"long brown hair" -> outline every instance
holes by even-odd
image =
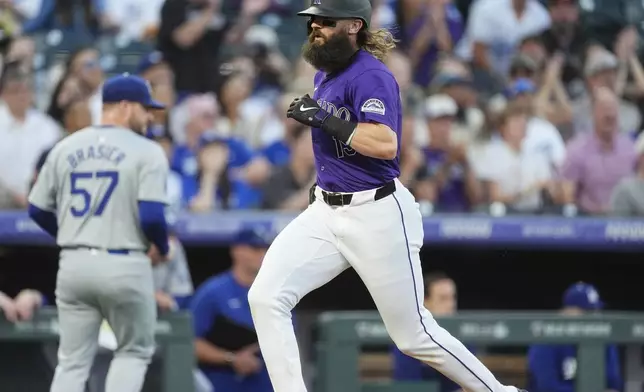
[[[396,42],[399,41],[395,39],[391,32],[386,29],[381,29],[373,30],[363,29],[358,32],[357,39],[358,46],[383,62],[387,58],[388,54],[396,47]]]

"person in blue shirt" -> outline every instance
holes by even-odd
[[[530,346],[528,353],[528,364],[531,387],[530,392],[574,392],[577,369],[576,346],[572,345],[545,345],[539,344]],[[577,316],[589,312],[596,312],[603,308],[603,304],[595,287],[587,283],[579,282],[568,288],[563,295],[563,306],[561,313],[567,316]],[[617,348],[614,344],[606,347],[606,391],[611,392],[622,391],[623,385]]]
[[[438,383],[440,392],[450,392],[463,391],[458,385],[428,365],[401,352],[397,347],[393,346],[391,350],[393,358],[393,379],[396,381],[402,381],[407,382],[411,381],[434,382]],[[425,298],[424,305],[435,317],[448,316],[452,315],[456,312],[457,306],[457,292],[455,283],[449,276],[442,272],[435,272],[426,275],[424,279],[425,289]],[[474,352],[472,348],[468,347],[470,351]]]
[[[268,373],[261,356],[247,298],[249,289],[258,272],[271,239],[267,230],[260,227],[242,228],[236,237],[231,250],[232,266],[230,270],[210,278],[197,288],[191,303],[196,342],[195,344],[197,359],[201,370],[211,383],[216,392],[273,392]]]

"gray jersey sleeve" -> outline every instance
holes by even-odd
[[[54,148],[48,155],[44,165],[41,170],[31,191],[28,198],[29,203],[43,210],[55,212],[57,207],[56,203],[57,187],[58,182],[56,176],[57,176],[56,165],[56,149]]]
[[[169,167],[168,161],[161,147],[156,144],[144,158],[141,164],[139,172],[138,191],[138,201],[150,201],[161,202],[167,205],[167,194],[166,190]]]

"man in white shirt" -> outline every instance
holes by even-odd
[[[32,108],[33,98],[31,76],[14,67],[9,67],[4,71],[0,84],[0,208],[26,208],[27,204],[26,199],[33,168],[41,153],[55,143],[61,135],[61,131],[55,122],[45,114]]]
[[[536,212],[542,205],[542,192],[548,189],[552,178],[552,173],[545,157],[536,151],[526,149],[524,143],[530,113],[525,107],[510,105],[504,112],[500,121],[500,130],[502,141],[491,143],[486,151],[485,164],[477,167],[479,178],[489,182],[490,201],[494,204],[499,203],[518,212]]]
[[[547,10],[538,0],[480,0],[472,6],[466,31],[466,36],[457,49],[458,55],[472,61],[476,67],[505,78],[517,45],[526,37],[539,34],[550,27],[551,21]]]
[[[529,118],[526,127],[526,134],[523,143],[523,149],[531,153],[536,153],[541,154],[548,163],[554,175],[565,159],[566,149],[562,136],[554,125],[545,119],[532,114]],[[531,80],[523,78],[519,78],[511,84],[508,90],[508,97],[510,101],[510,105],[521,105],[530,112],[534,114],[534,94],[537,92],[536,87]]]

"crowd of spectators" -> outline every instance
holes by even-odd
[[[644,4],[629,0],[374,0],[373,28],[389,28],[399,40],[397,49],[385,60],[401,86],[405,110],[400,148],[401,180],[415,193],[423,214],[461,212],[483,212],[498,215],[513,213],[580,215],[644,215],[644,137],[641,133],[644,86],[643,48]],[[170,108],[158,114],[147,135],[164,146],[173,172],[168,187],[177,208],[199,212],[242,209],[303,210],[315,173],[309,131],[284,116],[291,99],[310,91],[315,70],[298,56],[290,59],[282,51],[285,40],[299,46],[305,39],[305,28],[298,37],[276,34],[275,17],[279,14],[282,24],[304,23],[290,17],[306,4],[293,0],[0,0],[2,75],[0,86],[0,208],[24,209],[25,197],[45,153],[59,138],[100,121],[100,86],[107,74],[103,53],[93,42],[104,39],[146,42],[151,47],[130,70],[148,79],[155,97]],[[37,83],[33,65],[40,60],[35,37],[71,37],[87,37],[88,46],[79,46],[62,61],[50,65],[44,82]]]

